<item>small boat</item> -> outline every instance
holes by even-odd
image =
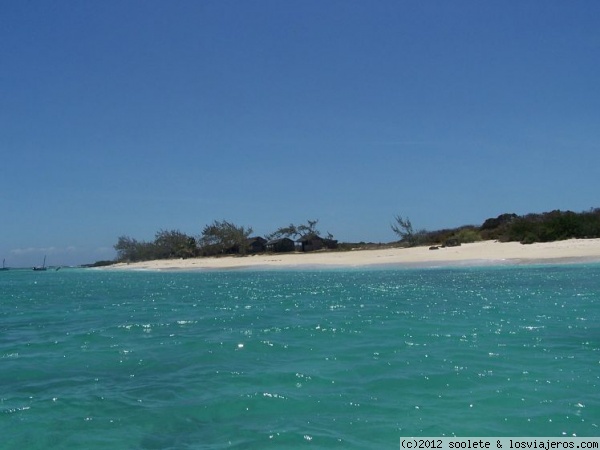
[[[36,271],[45,271],[47,270],[46,265],[46,256],[44,256],[43,266],[37,266],[33,267],[33,270]]]
[[[9,268],[5,266],[5,259],[3,259],[3,263],[1,269],[0,267],[0,271],[5,271],[9,270]]]

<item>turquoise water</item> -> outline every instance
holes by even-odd
[[[290,448],[397,449],[400,436],[598,436],[600,432],[600,265],[585,265],[373,270],[183,272],[111,272],[66,269],[56,272],[10,271],[0,274],[0,448],[4,449],[286,449]]]

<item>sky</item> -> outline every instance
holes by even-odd
[[[388,242],[397,239],[389,227],[397,214],[410,219],[416,229],[437,229],[480,223],[503,213],[523,214],[557,209],[581,212],[600,205],[600,5],[597,0],[494,1],[316,0],[224,0],[180,1],[126,0],[52,2],[35,0],[0,2],[0,255],[11,268],[41,264],[46,254],[50,265],[82,264],[115,257],[114,245],[120,235],[150,242],[159,230],[179,230],[195,237],[213,220],[228,220],[254,229],[261,236],[287,224],[319,219],[318,229],[346,242]]]

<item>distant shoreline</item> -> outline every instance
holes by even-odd
[[[600,239],[570,239],[568,240],[529,244],[525,245],[515,242],[484,241],[432,250],[428,247],[394,248],[367,250],[334,251],[302,253],[280,253],[239,256],[206,257],[183,259],[159,260],[130,263],[120,263],[96,269],[101,270],[191,271],[198,270],[264,269],[287,268],[291,269],[328,268],[353,268],[387,266],[429,267],[444,266],[467,266],[554,263],[600,262]]]

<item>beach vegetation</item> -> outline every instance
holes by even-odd
[[[287,239],[303,250],[345,250],[383,248],[400,244],[409,247],[421,245],[445,245],[449,242],[463,244],[482,240],[517,241],[526,244],[555,241],[573,238],[600,238],[600,208],[592,208],[583,212],[554,210],[549,212],[528,214],[520,216],[514,213],[507,213],[485,220],[481,226],[467,225],[430,231],[424,230],[415,230],[410,218],[396,215],[390,229],[401,239],[397,242],[383,243],[338,243],[329,232],[325,238],[319,237],[318,220],[308,220],[304,223],[284,226],[265,236],[268,240]],[[250,238],[252,227],[240,226],[225,220],[216,220],[203,228],[201,235],[195,238],[177,230],[159,230],[152,241],[141,241],[126,235],[120,236],[114,246],[117,253],[116,262],[133,262],[160,259],[236,254],[242,255],[269,250],[267,243],[260,237]],[[106,265],[107,261],[99,261],[98,265]],[[272,244],[270,252],[275,250]],[[257,245],[257,239],[262,241]]]
[[[249,244],[248,240],[253,231],[252,227],[238,226],[231,222],[224,220],[220,221],[216,220],[214,222],[205,226],[202,231],[202,234],[199,240],[199,248],[201,255],[208,256],[223,254],[246,254],[248,250]]]
[[[451,228],[429,231],[426,234],[423,239],[423,245],[444,245],[449,240],[454,241],[460,244],[474,242],[482,240],[481,234],[478,226],[472,225],[465,225],[455,228]]]
[[[196,239],[178,230],[161,230],[155,234],[154,246],[157,259],[180,258],[187,258],[196,256],[197,250]]]
[[[548,242],[573,238],[600,238],[600,208],[594,208],[580,213],[556,210],[542,213],[533,213],[520,216],[514,213],[507,213],[485,220],[481,226],[471,225],[465,225],[460,227],[430,231],[414,231],[412,223],[408,217],[396,216],[395,221],[391,226],[393,231],[400,237],[400,242],[406,246],[427,245],[436,245],[451,240],[461,243],[468,243],[483,240],[497,240],[502,242],[515,241],[527,244],[538,242]]]
[[[117,261],[124,262],[132,262],[157,259],[157,252],[156,254],[154,243],[143,241],[139,241],[128,236],[120,236],[117,243],[114,247],[117,252]]]
[[[91,268],[96,267],[104,267],[109,266],[114,264],[116,262],[113,260],[100,260],[93,263],[87,264],[83,264],[81,267]]]
[[[299,225],[291,224],[287,226],[278,228],[277,230],[265,236],[268,240],[272,240],[284,238],[296,239],[308,236],[315,236],[320,234],[316,227],[318,223],[319,219],[313,220],[308,219],[307,222]],[[333,240],[333,235],[328,232],[328,238]]]
[[[489,218],[485,220],[483,224],[479,227],[479,231],[483,240],[502,240],[502,237],[506,235],[508,230],[513,222],[517,220],[519,216],[514,213],[504,213],[495,218]]]
[[[193,257],[197,255],[196,239],[177,230],[161,230],[156,233],[154,242],[140,241],[128,236],[120,236],[114,247],[117,252],[117,261],[124,262],[133,262],[157,259],[180,258],[184,258]]]
[[[473,227],[465,227],[458,231],[453,237],[455,239],[462,244],[463,243],[469,243],[481,241],[482,239],[481,235],[479,231]]]
[[[415,231],[409,217],[403,218],[400,214],[394,217],[395,222],[390,225],[393,232],[399,237],[402,244],[409,247],[428,244],[430,240],[430,234],[427,230],[423,229]]]
[[[414,232],[412,224],[408,217],[404,218],[398,214],[395,218],[395,222],[390,225],[393,232],[399,237],[401,241],[407,242],[410,245],[413,240]]]
[[[537,242],[548,242],[573,238],[600,238],[600,207],[583,212],[579,213],[571,211],[562,211],[558,210],[542,213],[533,213],[521,216],[504,214],[495,219],[487,219],[480,228],[481,235],[485,239],[496,239],[502,241],[518,241],[525,244],[529,244]]]

